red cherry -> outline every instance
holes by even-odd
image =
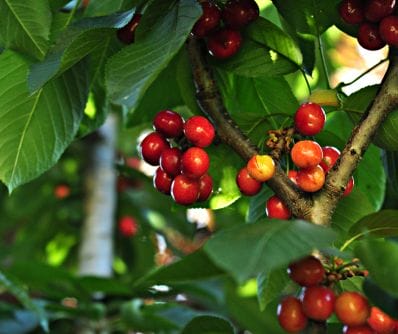
[[[361,326],[351,327],[345,326],[343,329],[343,333],[346,334],[374,334],[374,332],[371,328],[366,325]]]
[[[290,218],[291,217],[291,213],[288,207],[284,204],[280,198],[275,195],[269,198],[266,203],[266,214],[269,218],[274,219],[282,219],[286,220]]]
[[[299,299],[292,296],[288,296],[284,298],[278,306],[277,312],[278,318],[279,323],[284,330],[290,333],[294,333],[302,331],[307,325],[308,320],[304,313],[302,308],[302,304]]]
[[[336,299],[335,306],[335,313],[337,317],[343,324],[351,327],[365,325],[368,317],[370,313],[370,307],[367,298],[360,293],[356,292],[345,291],[339,295]]]
[[[71,191],[69,185],[63,184],[58,184],[54,189],[54,196],[58,199],[62,199],[66,198],[70,195]]]
[[[325,174],[322,168],[318,165],[307,169],[302,169],[298,171],[297,178],[297,184],[303,191],[310,192],[315,192],[321,189],[325,182]]]
[[[129,216],[124,216],[119,219],[118,225],[119,229],[119,230],[122,235],[126,237],[130,237],[136,235],[136,234],[138,230],[138,225],[136,221],[133,217]]]
[[[325,271],[323,266],[321,262],[316,258],[312,256],[308,256],[300,260],[289,265],[288,269],[288,273],[291,279],[300,285],[305,287],[317,285],[323,281],[325,275]]]
[[[386,17],[380,22],[379,27],[379,32],[382,39],[388,44],[393,46],[398,47],[398,16],[390,16]]]
[[[291,151],[291,157],[293,162],[297,167],[302,168],[307,168],[317,166],[321,161],[323,157],[322,148],[317,142],[308,140],[304,140],[296,143],[293,147]]]
[[[303,306],[303,310],[307,317],[319,321],[324,321],[328,319],[332,314],[334,309],[335,297],[334,293],[331,289],[324,286],[311,286],[306,288],[305,289],[302,302]]]
[[[259,8],[257,4],[254,0],[230,0],[226,3],[222,12],[223,20],[226,25],[234,29],[240,29],[257,19],[259,15]]]
[[[197,200],[198,202],[202,202],[207,200],[210,196],[212,194],[213,188],[213,181],[212,177],[208,174],[204,174],[199,180],[199,196]]]
[[[171,194],[175,202],[182,205],[190,205],[196,202],[199,196],[199,192],[200,188],[199,181],[196,179],[192,179],[184,175],[178,175],[172,183],[171,188]]]
[[[140,21],[142,15],[138,13],[135,13],[129,23],[125,26],[117,30],[117,36],[120,41],[125,44],[130,44],[134,42],[135,36],[135,31]]]
[[[242,40],[241,35],[239,31],[226,28],[217,31],[211,34],[208,38],[207,43],[207,47],[211,55],[217,58],[221,59],[225,59],[231,57],[238,52],[240,48]]]
[[[203,14],[195,24],[192,30],[192,34],[200,38],[202,38],[209,34],[213,30],[218,27],[221,19],[221,11],[219,7],[215,4],[211,2],[206,2],[201,3]]]
[[[369,319],[368,317],[367,321],[369,326],[375,331],[379,334],[387,334],[392,333],[392,332],[395,328],[395,323],[393,319],[387,314],[377,307],[371,307]]]
[[[369,0],[366,2],[365,9],[365,16],[368,21],[374,22],[378,22],[385,17],[393,13],[394,10],[396,6],[396,1],[394,0]]]
[[[151,132],[153,133],[148,134],[140,144],[139,149],[142,159],[148,163],[154,166],[159,165],[159,160],[162,153],[165,149],[171,147],[167,141],[160,133],[156,132]]]
[[[322,147],[323,156],[322,160],[319,165],[321,166],[325,173],[326,173],[333,167],[340,155],[340,151],[336,148],[331,146],[325,146],[327,147]]]
[[[296,130],[303,135],[312,136],[318,134],[323,128],[326,120],[326,116],[324,111],[319,104],[308,102],[310,103],[305,103],[301,105],[298,109],[295,114],[294,121]]]
[[[247,196],[253,196],[260,192],[260,191],[262,187],[262,183],[256,180],[250,176],[246,167],[243,167],[238,173],[236,178],[236,182],[238,186],[241,193]]]
[[[386,43],[385,43],[381,37],[379,32],[378,25],[376,24],[371,23],[367,22],[365,22],[360,25],[357,38],[360,45],[364,48],[370,50],[376,50],[380,49],[385,46]]]
[[[185,122],[184,127],[184,133],[187,138],[193,145],[203,148],[209,146],[213,142],[215,135],[215,131],[214,127],[210,121],[206,118],[202,116],[192,116]]]
[[[153,122],[153,126],[156,131],[160,133],[167,138],[175,138],[180,136],[183,132],[183,128],[184,122],[182,117],[177,113],[171,110],[163,110],[158,112],[155,117]]]
[[[345,197],[349,195],[352,191],[355,183],[354,178],[352,175],[350,179],[348,182],[345,190],[343,194],[343,197]]]
[[[171,185],[173,180],[172,177],[165,172],[159,167],[158,167],[153,177],[153,184],[154,186],[158,191],[168,195],[170,194]]]
[[[160,157],[160,166],[164,172],[165,172],[171,176],[175,176],[181,173],[181,157],[182,153],[180,149],[175,147],[176,148],[166,148],[162,153]]]
[[[181,169],[182,173],[191,178],[199,178],[207,172],[209,168],[210,164],[210,160],[208,155],[204,149],[197,147],[192,147],[185,151],[181,157]]]
[[[339,8],[339,13],[341,17],[346,23],[351,24],[358,24],[363,22],[364,20],[364,4],[362,0],[344,0],[340,3]]]
[[[297,179],[296,181],[297,175],[297,171],[295,170],[289,170],[288,173],[288,177],[291,181],[297,185]]]

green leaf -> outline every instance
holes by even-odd
[[[51,25],[51,12],[48,0],[36,0],[32,1],[18,0],[0,0],[0,43],[7,48],[24,52],[38,59],[42,59],[47,51]]]
[[[99,1],[90,1],[88,6],[85,11],[85,15],[90,17],[95,16],[102,16],[111,14],[119,11],[128,9],[135,5],[135,4],[140,1],[136,0],[103,0]]]
[[[366,279],[363,285],[363,289],[366,295],[375,306],[377,306],[394,318],[398,318],[398,311],[397,307],[398,303],[398,299],[393,297],[389,294],[383,289],[375,284],[372,280]]]
[[[287,285],[290,281],[286,268],[280,268],[282,269],[277,269],[267,274],[261,273],[257,278],[258,291],[257,295],[261,311],[265,310],[269,303],[273,301],[278,297],[279,297],[282,291]]]
[[[356,238],[362,235],[368,235],[368,234],[379,237],[398,236],[398,210],[382,210],[382,211],[369,215],[363,218],[350,228],[349,235]]]
[[[201,14],[201,9],[198,3],[193,0],[183,0],[179,1],[171,0],[153,1],[148,7],[138,30],[135,43],[127,47],[110,59],[107,68],[106,74],[108,91],[111,98],[116,104],[123,104],[131,108],[136,107],[139,101],[151,84],[179,50],[188,36],[195,22]]]
[[[88,18],[78,21],[67,28],[59,37],[55,46],[51,48],[45,59],[41,62],[32,65],[30,70],[28,82],[30,91],[34,92],[40,88],[47,82],[58,74],[62,73],[69,68],[81,60],[86,56],[94,51],[103,52],[109,42],[109,38],[113,37],[115,32],[115,28],[119,28],[128,23],[132,14],[130,12],[104,17]]]
[[[368,108],[369,104],[373,101],[379,89],[380,85],[371,85],[373,86],[368,86],[361,89],[350,95],[344,100],[342,105],[342,109],[350,113],[356,113],[360,114],[364,112]],[[359,121],[360,115],[355,119]]]
[[[184,328],[181,332],[181,334],[232,334],[236,332],[230,322],[222,318],[208,315],[202,315],[204,316],[199,316],[192,319]]]
[[[88,94],[88,77],[85,64],[81,63],[71,69],[62,76],[51,82],[31,96],[27,90],[26,79],[29,64],[20,56],[8,50],[0,56],[0,123],[4,126],[0,127],[0,179],[7,185],[10,192],[16,187],[33,179],[54,165],[66,148],[74,138],[79,126]],[[12,89],[9,85],[12,81]]]
[[[262,190],[256,195],[250,198],[248,214],[247,215],[247,222],[251,223],[254,222],[258,221],[260,219],[265,217],[266,209],[266,202],[271,195],[273,194],[272,190],[268,187],[263,186]]]
[[[397,297],[398,295],[398,287],[397,283],[398,279],[398,268],[396,264],[398,263],[398,243],[391,241],[366,239],[357,243],[356,247],[354,249],[355,254],[361,261],[364,266],[369,272],[369,277],[378,285],[388,292]]]
[[[315,248],[324,248],[329,246],[336,239],[336,233],[329,228],[320,227],[301,220],[292,220],[288,221],[278,220],[264,220],[257,223],[241,225],[230,229],[224,230],[216,234],[209,240],[205,246],[205,250],[214,262],[220,267],[228,271],[238,282],[242,282],[261,273],[269,274],[270,272],[287,264],[292,261],[310,253]],[[230,251],[233,244],[234,252]]]
[[[49,332],[49,328],[48,319],[44,309],[40,306],[32,301],[29,296],[24,287],[19,283],[9,277],[7,277],[5,273],[0,271],[0,284],[17,298],[25,308],[33,312],[38,318],[41,326],[45,332]]]
[[[385,171],[387,177],[386,188],[385,201],[382,206],[387,209],[398,209],[398,152],[383,151],[383,159]]]

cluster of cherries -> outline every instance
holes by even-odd
[[[398,17],[395,13],[396,5],[396,0],[343,0],[339,6],[339,13],[341,17],[346,23],[351,24],[359,25],[357,38],[360,45],[365,48],[371,50],[377,50],[383,48],[386,44],[398,47]]]
[[[292,280],[302,287],[302,291],[299,298],[290,295],[282,299],[278,307],[277,313],[279,322],[282,328],[289,333],[296,333],[302,331],[307,327],[309,319],[320,322],[325,321],[334,313],[339,320],[344,326],[343,333],[348,334],[389,334],[396,333],[397,327],[397,322],[391,317],[375,306],[370,306],[367,298],[358,292],[346,291],[336,295],[332,288],[324,284],[329,282],[328,274],[320,260],[312,256],[308,256],[292,264],[288,268],[288,274]]]
[[[321,147],[318,143],[312,140],[300,140],[294,144],[290,152],[291,159],[298,170],[289,170],[288,177],[303,191],[312,193],[318,191],[323,187],[325,180],[325,176],[334,165],[341,154],[337,148],[330,146]],[[295,131],[304,136],[312,136],[317,134],[323,129],[326,119],[325,113],[321,106],[315,103],[308,102],[301,105],[296,112],[294,118]],[[237,176],[236,181],[241,193],[248,196],[252,196],[256,194],[261,190],[262,184],[261,180],[254,174],[249,161],[248,165],[240,170]],[[289,209],[278,196],[274,195],[268,199],[266,206],[266,213],[268,217],[279,219],[288,219],[292,216]],[[349,195],[353,188],[355,178],[351,177],[344,191],[343,196]],[[262,162],[270,164],[268,169],[274,168],[272,159],[269,157]]]
[[[207,47],[210,54],[217,58],[222,59],[228,58],[237,53],[240,48],[242,41],[240,30],[259,17],[259,8],[257,4],[254,0],[229,0],[222,9],[215,3],[211,1],[205,1],[201,2],[203,13],[194,26],[192,32],[193,35],[199,38],[206,38],[207,42]]]
[[[196,202],[206,201],[211,195],[213,188],[213,181],[211,176],[207,173],[210,165],[210,159],[207,153],[203,148],[207,147],[212,143],[215,136],[215,130],[212,124],[206,117],[200,116],[193,116],[185,121],[178,113],[171,110],[163,110],[158,112],[154,119],[153,124],[155,131],[148,134],[139,145],[139,149],[143,160],[154,166],[159,166],[154,174],[153,181],[154,187],[159,191],[172,197],[176,203],[184,205],[190,205]],[[187,140],[191,145],[188,149],[182,149],[180,144]]]

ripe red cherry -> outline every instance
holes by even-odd
[[[181,173],[181,157],[182,153],[180,149],[175,147],[176,148],[166,148],[162,153],[160,157],[160,166],[164,172],[165,172],[171,176],[175,176]]]
[[[344,0],[340,3],[339,8],[339,13],[341,17],[346,23],[351,24],[358,24],[363,22],[364,20],[364,4],[362,0]]]
[[[343,333],[346,334],[374,334],[374,332],[369,326],[365,325],[361,326],[351,327],[345,326],[343,329]]]
[[[382,39],[388,44],[397,47],[398,45],[398,16],[390,16],[386,17],[380,22],[379,27],[379,32]]]
[[[259,8],[257,4],[254,0],[231,0],[226,3],[224,8],[222,12],[223,20],[226,25],[234,29],[240,29],[257,19],[259,15]]]
[[[393,13],[394,10],[396,6],[396,0],[369,0],[366,2],[365,9],[365,16],[368,21],[374,22],[378,22],[385,17]]]
[[[236,178],[236,182],[238,186],[241,193],[247,196],[253,196],[260,192],[260,191],[262,187],[262,183],[256,180],[250,176],[246,167],[243,167],[238,173]]]
[[[370,313],[370,307],[367,298],[357,292],[353,292],[347,291],[342,293],[336,298],[335,307],[335,313],[337,317],[343,324],[351,327],[365,325],[368,317]]]
[[[190,205],[196,202],[199,196],[200,185],[198,180],[190,178],[185,175],[178,175],[173,181],[171,187],[171,194],[175,202],[182,205]]]
[[[142,15],[138,13],[135,13],[129,23],[125,26],[117,30],[117,36],[120,41],[125,44],[130,44],[134,42],[135,36],[135,31],[140,21]]]
[[[334,309],[335,297],[334,293],[331,289],[324,286],[312,286],[305,288],[302,304],[303,304],[303,310],[305,315],[310,318],[319,321],[324,321],[328,319],[333,312]]]
[[[358,36],[357,38],[360,45],[364,48],[370,50],[376,50],[380,49],[385,46],[386,43],[385,43],[381,37],[379,32],[378,25],[376,24],[371,23],[367,22],[365,22],[360,25],[358,32]]]
[[[129,216],[124,216],[119,219],[118,225],[119,229],[119,230],[122,235],[126,237],[130,237],[135,235],[137,233],[138,229],[138,225],[136,221],[133,217]]]
[[[217,58],[221,59],[225,59],[231,57],[238,52],[240,48],[242,40],[241,35],[239,31],[226,28],[217,31],[211,34],[208,38],[207,43],[207,47],[211,55]]]
[[[215,4],[207,1],[201,3],[203,14],[195,24],[192,30],[192,34],[200,38],[202,38],[209,34],[213,30],[218,27],[221,19],[221,9]]]
[[[301,105],[295,113],[294,122],[296,130],[303,135],[312,136],[318,134],[323,128],[326,120],[326,116],[324,111],[319,104],[308,102],[310,103],[305,103]]]
[[[204,149],[197,147],[192,147],[185,151],[181,157],[181,170],[183,174],[191,178],[199,178],[207,172],[209,168],[210,164],[210,160],[208,155]]]
[[[184,122],[182,117],[177,113],[171,110],[163,110],[158,112],[155,117],[153,122],[153,126],[156,131],[160,133],[167,138],[172,138],[179,137],[183,132],[183,128]]]
[[[300,260],[289,265],[288,269],[288,273],[291,279],[300,285],[305,287],[317,285],[323,281],[325,275],[325,271],[323,266],[321,262],[316,258],[312,256],[308,256]]]
[[[297,171],[295,170],[289,170],[288,173],[288,177],[291,181],[297,185],[297,180],[296,182],[297,175]]]
[[[142,159],[151,165],[155,166],[159,165],[159,160],[162,153],[165,149],[170,147],[167,141],[160,133],[156,132],[151,132],[153,133],[148,134],[140,144],[139,149]]]
[[[321,189],[325,182],[325,174],[322,168],[318,165],[307,169],[302,169],[298,171],[296,180],[298,187],[307,192],[315,192]]]
[[[215,131],[214,127],[210,121],[206,118],[202,116],[192,116],[185,122],[184,127],[184,133],[187,138],[193,145],[203,148],[209,146],[213,142],[215,135]]]
[[[299,299],[292,296],[288,296],[284,298],[278,306],[277,312],[278,318],[279,323],[284,330],[290,333],[294,333],[302,331],[307,325],[308,320],[304,313],[302,308],[302,304]]]
[[[343,194],[343,197],[345,197],[349,195],[352,191],[355,183],[354,178],[352,175],[350,179],[348,182],[345,190]]]
[[[168,195],[170,194],[171,185],[173,180],[171,176],[169,175],[159,167],[158,167],[153,177],[153,184],[156,189],[161,192]]]
[[[373,330],[379,334],[388,334],[392,332],[395,328],[395,321],[387,314],[377,307],[371,307],[370,314],[369,318],[367,320],[368,324]]]
[[[322,147],[323,157],[321,163],[320,161],[320,165],[326,174],[332,167],[333,167],[340,155],[340,151],[336,148],[331,146],[324,146],[326,147]]]
[[[58,184],[54,189],[54,196],[58,199],[62,199],[66,198],[70,195],[71,191],[69,185],[65,184]]]
[[[198,202],[202,202],[207,200],[210,196],[212,194],[213,188],[213,181],[212,177],[208,174],[204,174],[199,180],[199,196],[197,200]]]
[[[322,149],[320,145],[314,141],[307,140],[303,140],[296,143],[293,147],[291,151],[291,157],[293,162],[297,167],[302,168],[307,168],[316,166],[322,161],[323,155]]]
[[[288,207],[284,204],[280,198],[275,195],[269,198],[266,203],[266,214],[269,218],[274,219],[283,219],[287,220],[291,217],[291,213]]]

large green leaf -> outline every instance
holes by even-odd
[[[107,67],[107,86],[110,97],[116,104],[123,104],[129,107],[135,107],[144,94],[147,89],[178,51],[185,41],[191,30],[193,25],[201,14],[201,9],[198,3],[193,0],[164,0],[160,1],[155,1],[148,7],[138,30],[135,43],[125,48],[110,60]]]
[[[10,192],[19,185],[28,182],[42,173],[56,163],[60,156],[73,139],[78,129],[88,94],[88,77],[84,62],[77,65],[55,80],[50,82],[36,93],[31,96],[27,90],[26,79],[29,64],[20,56],[13,52],[9,51],[0,55],[0,125],[0,179],[7,185]]]
[[[268,305],[270,303],[280,296],[283,290],[290,281],[286,268],[277,269],[267,274],[261,273],[257,278],[258,291],[257,294],[260,308],[263,312]]]
[[[48,46],[48,42],[51,25],[51,13],[49,1],[45,0],[35,0],[31,1],[19,0],[0,0],[0,44],[6,47],[26,53],[38,59],[42,59],[46,53]]]
[[[214,262],[220,267],[225,269],[237,280],[242,282],[261,273],[268,274],[275,269],[286,265],[290,262],[303,256],[309,253],[315,248],[324,248],[329,246],[334,240],[336,236],[335,232],[329,228],[317,226],[301,220],[291,220],[287,221],[279,220],[264,220],[257,223],[241,225],[230,229],[224,230],[213,236],[206,244],[205,250]],[[233,245],[233,252],[231,252],[231,245]]]
[[[208,315],[202,315],[204,316],[199,316],[192,319],[184,328],[181,332],[181,334],[232,334],[236,332],[230,322],[222,318]]]
[[[383,210],[376,213],[374,213],[363,218],[350,228],[349,232],[350,236],[354,237],[358,237],[365,234],[370,234],[376,236],[383,237],[394,236],[398,236],[398,210]]]

